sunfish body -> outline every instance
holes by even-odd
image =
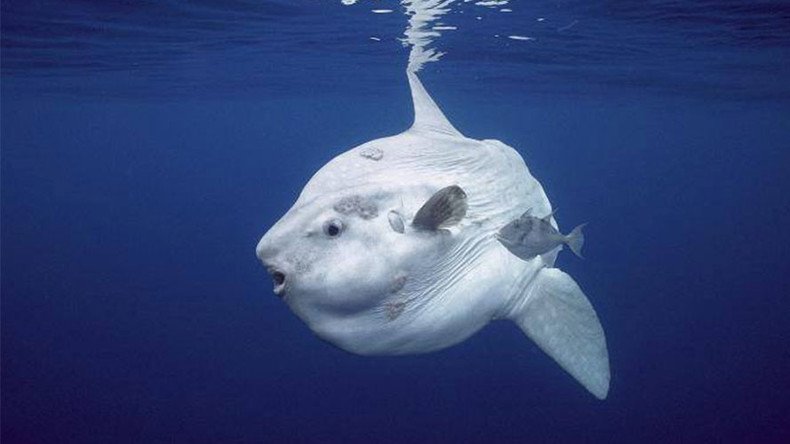
[[[509,251],[522,259],[527,260],[549,252],[566,243],[578,257],[582,257],[581,251],[584,240],[582,229],[585,224],[580,225],[575,228],[567,235],[562,235],[559,231],[551,222],[554,212],[542,218],[531,216],[531,209],[528,209],[524,214],[509,223],[498,232],[496,237]]]
[[[572,278],[553,266],[559,248],[525,260],[508,251],[497,238],[498,231],[531,208],[539,214],[551,214],[551,206],[542,188],[515,150],[496,140],[474,140],[463,136],[449,123],[414,73],[407,73],[415,110],[415,124],[404,133],[367,142],[332,159],[310,179],[293,206],[260,240],[255,253],[274,278],[275,292],[319,337],[349,352],[365,355],[391,355],[421,353],[442,349],[463,341],[495,319],[509,319],[596,397],[603,399],[608,393],[610,374],[604,333],[590,303]]]

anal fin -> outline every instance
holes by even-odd
[[[604,333],[594,309],[574,280],[567,274],[556,268],[543,268],[521,295],[523,299],[516,304],[510,318],[520,326],[524,333],[598,399],[605,399],[609,391],[610,373],[608,355]]]

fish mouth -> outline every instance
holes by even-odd
[[[281,297],[284,295],[286,286],[286,276],[283,272],[278,269],[270,266],[267,270],[271,276],[273,281],[273,292],[277,295]]]

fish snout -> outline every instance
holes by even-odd
[[[285,268],[278,259],[278,252],[267,240],[265,236],[259,243],[256,248],[256,255],[272,278],[273,280],[273,292],[281,298],[284,294],[287,282],[287,277]]]

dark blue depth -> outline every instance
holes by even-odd
[[[370,139],[400,132],[411,124],[411,107],[404,70],[407,52],[398,41],[406,21],[401,12],[371,17],[372,2],[344,8],[339,2],[101,2],[3,1],[2,11],[2,443],[115,442],[785,442],[790,436],[790,199],[790,8],[780,2],[619,2],[590,7],[586,2],[511,2],[512,15],[464,4],[444,21],[460,27],[438,41],[447,55],[422,73],[423,82],[457,128],[473,138],[497,138],[517,148],[548,193],[563,229],[588,221],[584,261],[563,251],[557,264],[576,279],[593,302],[607,334],[612,370],[610,398],[598,402],[508,322],[495,323],[462,345],[431,355],[384,358],[357,357],[318,340],[272,293],[270,279],[253,255],[257,239],[288,209],[309,177],[332,156]],[[534,35],[534,42],[505,41],[495,33]]]

